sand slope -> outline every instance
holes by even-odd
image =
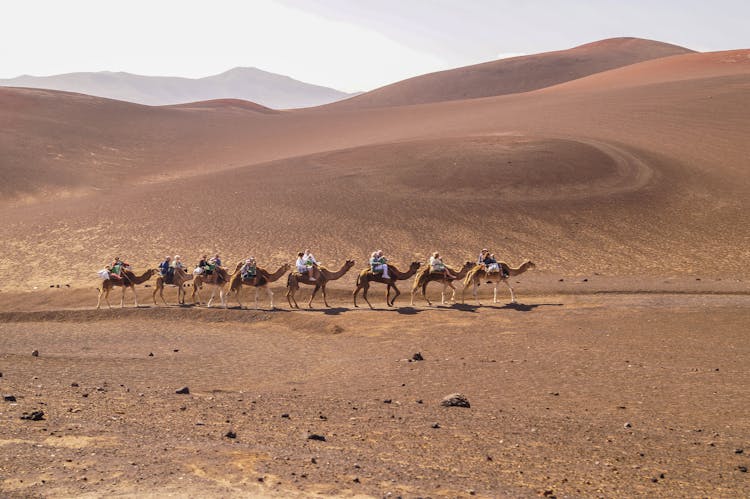
[[[635,38],[612,38],[565,50],[499,60],[420,76],[386,86],[330,105],[335,108],[355,108],[395,106],[485,97],[531,91],[642,61],[693,52],[685,48],[660,42]]]
[[[748,276],[750,229],[743,223],[750,192],[746,160],[750,153],[746,137],[750,129],[749,70],[742,52],[690,54],[643,63],[588,78],[613,78],[623,84],[596,85],[588,79],[523,94],[395,108],[355,110],[319,109],[270,114],[224,106],[205,110],[202,105],[181,109],[147,108],[71,94],[5,89],[3,118],[16,126],[5,129],[5,190],[42,192],[48,199],[5,205],[0,264],[4,287],[46,286],[46,274],[18,263],[43,260],[51,247],[66,263],[57,280],[84,284],[116,252],[142,268],[154,265],[165,253],[181,252],[191,263],[204,251],[220,250],[233,262],[252,253],[270,267],[292,259],[293,252],[310,244],[325,263],[364,258],[375,248],[385,249],[400,266],[439,249],[451,263],[474,257],[478,247],[489,246],[506,260],[535,259],[541,271],[620,274],[706,274],[722,277]],[[75,159],[60,167],[34,143],[69,148]],[[109,153],[110,169],[99,168],[87,155],[115,144],[117,151]],[[83,193],[64,201],[49,195],[81,187]],[[127,167],[126,176],[110,176]]]

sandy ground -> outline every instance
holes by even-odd
[[[349,496],[455,497],[604,496],[740,497],[750,494],[750,483],[740,467],[748,465],[747,367],[750,299],[744,284],[705,283],[704,293],[691,288],[686,281],[663,283],[674,291],[613,292],[624,283],[593,276],[592,281],[569,283],[598,289],[549,293],[550,275],[525,285],[520,305],[493,304],[483,289],[484,306],[408,307],[386,310],[379,288],[374,311],[352,308],[342,288],[331,293],[332,308],[308,311],[216,309],[171,306],[94,311],[79,290],[47,290],[35,301],[7,295],[0,330],[0,392],[17,398],[0,406],[0,489],[6,497],[91,495],[292,496],[318,494]],[[472,408],[441,408],[441,398],[457,391],[467,396]],[[44,410],[43,421],[20,420],[21,414]],[[323,435],[326,441],[308,440],[310,434]],[[409,361],[419,351],[425,360]],[[174,393],[186,385],[191,394]]]

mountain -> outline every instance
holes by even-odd
[[[254,102],[263,106],[278,109],[309,107],[330,103],[353,95],[329,88],[297,81],[289,77],[268,72],[255,68],[236,68],[220,74],[196,79],[177,77],[145,76],[121,72],[82,72],[40,77],[25,75],[10,79],[0,79],[0,86],[39,88],[74,92],[153,106],[178,104],[219,99],[240,99]]]
[[[593,74],[648,60],[694,52],[689,49],[661,42],[636,38],[612,38],[579,46],[571,49],[510,58],[423,75],[399,82],[337,102],[333,106],[343,108],[384,107],[477,98],[525,92],[547,87]]]

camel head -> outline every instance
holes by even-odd
[[[532,269],[536,267],[535,263],[533,263],[530,259],[529,261],[528,259],[524,261],[522,265],[525,265],[528,269]]]
[[[421,264],[421,263],[417,261],[410,263],[410,271],[416,272],[416,270],[418,270]]]
[[[461,268],[461,272],[467,272],[476,266],[476,262],[466,261]]]
[[[356,262],[353,260],[346,260],[344,266],[345,269],[348,270],[352,268],[355,264]]]

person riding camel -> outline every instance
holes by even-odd
[[[120,281],[123,278],[122,271],[131,266],[123,261],[118,257],[115,257],[113,261],[107,268],[110,277]]]
[[[166,278],[168,272],[170,268],[172,259],[169,255],[165,257],[164,261],[159,264],[159,268],[160,274],[162,278]]]
[[[429,263],[431,272],[438,273],[442,273],[446,279],[456,279],[457,277],[451,273],[444,263],[438,252],[434,252],[430,258]]]
[[[215,265],[219,267],[222,267],[222,263],[220,257],[220,256],[217,252],[213,258]]]
[[[480,258],[479,263],[484,265],[485,269],[488,274],[493,273],[501,273],[503,278],[507,278],[509,275],[504,270],[498,263],[495,255],[490,253],[488,249],[483,249],[480,254]]]
[[[254,257],[251,256],[246,259],[244,264],[240,270],[241,276],[243,281],[251,281],[256,278],[257,272],[257,266],[256,261]]]
[[[378,250],[372,253],[370,260],[371,271],[375,274],[382,274],[383,279],[390,279],[388,272],[388,268],[387,261],[382,250]]]
[[[310,249],[306,249],[304,253],[302,258],[304,259],[306,267],[308,268],[308,274],[312,282],[318,279],[320,274],[318,262],[312,254]]]
[[[312,266],[308,266],[308,260],[306,257],[304,252],[298,252],[298,257],[295,263],[296,271],[306,277],[311,281],[315,281],[315,279],[311,273]]]

